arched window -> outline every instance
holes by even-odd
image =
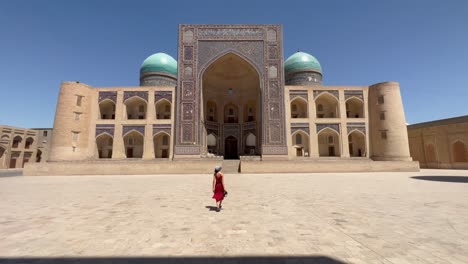
[[[25,142],[25,149],[29,149],[32,145],[34,141],[35,140],[31,137],[28,137]]]
[[[22,139],[20,136],[15,136],[17,137],[14,137],[13,141],[12,148],[18,148],[20,143],[21,143]]]

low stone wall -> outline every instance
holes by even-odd
[[[295,160],[273,161],[241,161],[241,169],[242,173],[301,173],[324,172],[389,172],[404,171],[406,172],[419,171],[419,163],[415,161],[383,161],[361,160],[338,160]]]
[[[214,166],[222,164],[222,160],[212,159],[199,159],[197,160],[189,159],[187,160],[174,160],[150,161],[134,160],[116,161],[112,160],[108,161],[91,161],[59,162],[33,163],[27,163],[23,171],[23,175],[28,176],[69,175],[123,175],[180,174],[212,174]],[[361,160],[305,160],[241,160],[241,173],[299,173],[322,172],[379,172],[402,171],[419,171],[419,163],[414,161],[383,161]]]
[[[57,162],[35,163],[27,163],[23,171],[23,175],[28,176],[69,175],[131,175],[164,174],[191,174],[212,173],[215,166],[220,165],[222,161],[214,159],[207,159],[205,160],[182,160],[172,161],[168,160],[156,161],[129,160],[121,161],[69,161]]]

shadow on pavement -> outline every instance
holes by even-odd
[[[468,183],[468,176],[415,176],[410,178],[421,180],[434,181],[449,182]]]
[[[297,263],[310,264],[342,264],[346,263],[335,259],[324,256],[303,256],[299,257],[293,256],[289,257],[285,256],[280,257],[276,256],[269,257],[265,256],[258,256],[256,257],[166,257],[168,258],[160,257],[123,257],[84,258],[77,257],[69,258],[0,258],[0,263],[16,264],[23,263],[27,264],[36,263],[69,264],[74,264],[81,263],[85,264],[98,263],[114,264],[151,263],[190,264],[209,264],[213,263],[240,264],[261,264],[272,263],[276,264],[283,263],[293,264]]]
[[[3,169],[1,170],[0,171],[0,177],[5,177],[18,176],[22,176],[23,174],[23,170],[21,169]]]

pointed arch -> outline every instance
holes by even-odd
[[[308,101],[301,97],[297,97],[290,101],[291,118],[307,118],[308,116]]]
[[[113,146],[113,138],[109,133],[105,132],[98,135],[95,140],[96,144],[97,157],[100,159],[107,159],[112,158]]]
[[[160,131],[153,136],[153,142],[155,158],[168,158],[170,157],[171,141],[171,135],[164,131]]]
[[[328,127],[321,129],[317,134],[319,150],[319,156],[322,157],[339,157],[341,154],[341,150],[340,146],[341,144],[340,137],[340,133],[333,129]]]
[[[328,92],[322,92],[321,94],[316,97],[314,101],[316,106],[316,114],[317,118],[339,118],[340,114],[339,107],[339,101],[335,96]]]
[[[364,102],[362,99],[355,96],[352,96],[345,100],[346,112],[347,119],[348,118],[364,118]]]
[[[168,100],[165,98],[161,98],[155,103],[155,107],[156,119],[171,119],[172,109],[172,103]]]
[[[351,157],[365,157],[367,152],[366,149],[366,138],[365,134],[361,131],[357,129],[353,129],[348,135],[349,152]]]
[[[133,129],[129,131],[123,136],[126,156],[128,158],[142,158],[143,154],[144,142],[144,135],[138,131]]]
[[[295,131],[291,134],[291,138],[292,146],[293,156],[298,157],[308,157],[310,153],[310,137],[308,133],[301,129]]]
[[[30,149],[32,146],[34,142],[34,139],[32,137],[28,137],[27,139],[26,137],[25,144],[25,149]]]
[[[19,146],[21,143],[23,139],[21,136],[18,135],[14,137],[13,140],[12,144],[12,148],[19,148]]]
[[[132,96],[124,101],[124,102],[126,117],[128,120],[137,119],[144,119],[146,118],[147,108],[147,101],[144,99],[138,96]]]
[[[206,120],[208,121],[217,122],[218,120],[218,113],[217,104],[214,100],[210,99],[208,99],[206,105]]]
[[[106,98],[99,102],[99,113],[100,119],[115,119],[115,115],[116,105],[114,101],[108,98]]]

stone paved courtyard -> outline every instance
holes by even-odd
[[[225,175],[229,194],[220,213],[210,210],[214,203],[211,197],[211,175],[105,176],[32,177],[18,176],[0,176],[0,259],[26,257],[126,257],[209,256],[224,257],[249,256],[323,256],[337,261],[333,263],[468,263],[468,171],[442,170],[423,170],[418,173],[378,173]],[[432,176],[415,180],[414,176]]]

